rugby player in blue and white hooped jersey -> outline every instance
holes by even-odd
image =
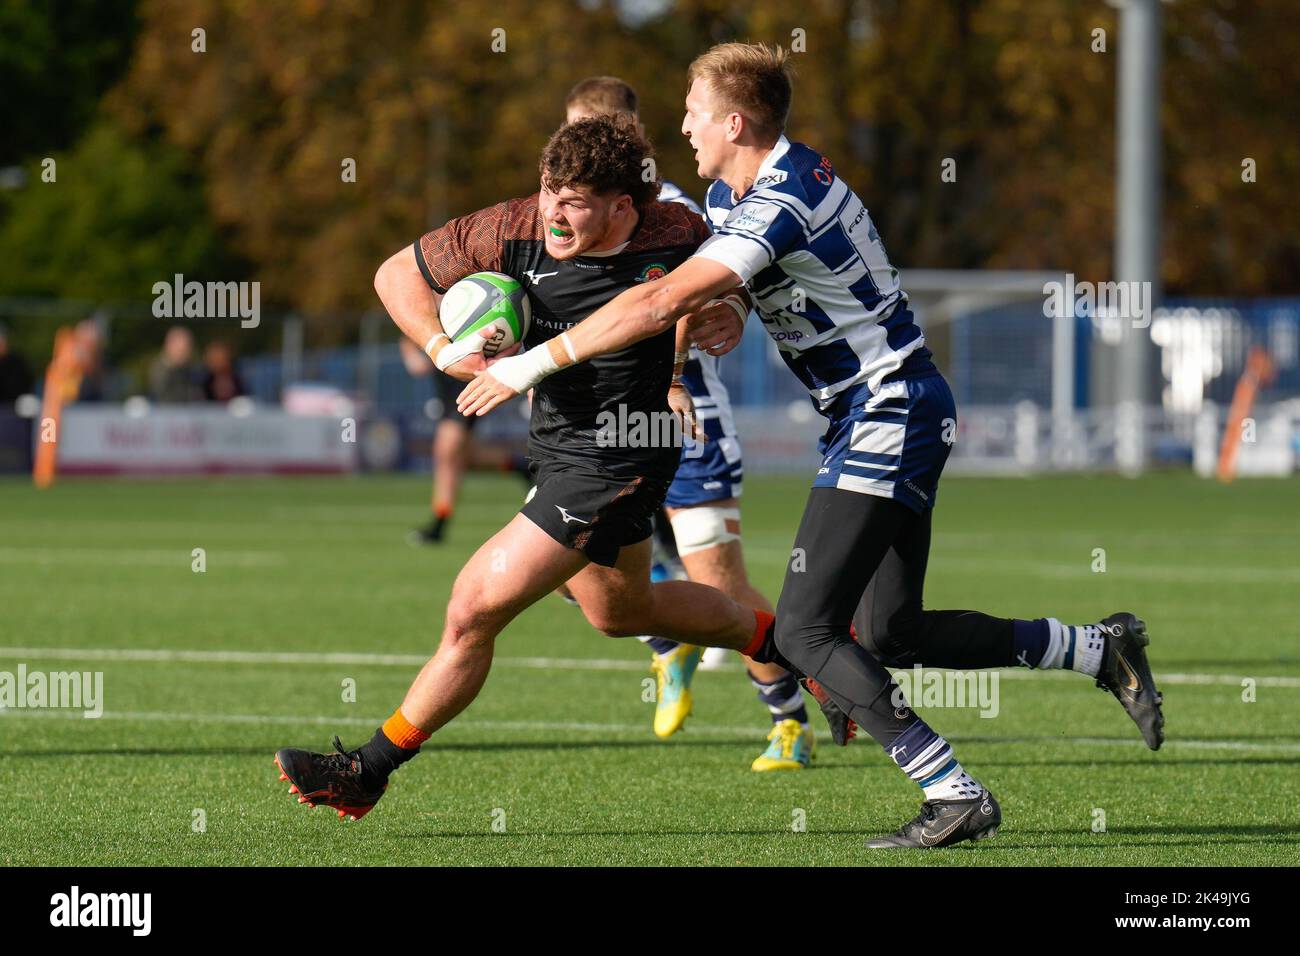
[[[680,378],[692,398],[698,422],[708,440],[687,445],[657,521],[667,519],[687,578],[710,585],[747,604],[770,611],[772,606],[748,579],[740,539],[741,449],[727,391],[719,376],[717,356],[691,348]],[[772,722],[765,750],[750,764],[753,771],[797,770],[807,767],[816,745],[798,680],[778,664],[746,660],[747,674]],[[642,637],[653,653],[652,667],[658,681],[653,731],[660,737],[670,737],[682,727],[693,706],[691,683],[706,649],[660,637]],[[582,80],[571,89],[565,101],[567,123],[594,116],[627,113],[639,121],[637,92],[617,76],[597,76]],[[680,203],[702,216],[700,207],[676,185],[662,180],[659,201]]]
[[[571,330],[572,353],[508,357],[474,380],[460,399],[466,414],[493,407],[557,368],[617,350],[693,312],[694,343],[708,349],[737,340],[736,317],[710,301],[741,280],[789,366],[828,421],[821,462],[798,530],[772,633],[743,650],[758,660],[776,660],[809,678],[840,743],[852,724],[863,728],[925,793],[921,813],[896,832],[867,841],[868,848],[937,847],[995,835],[1002,815],[992,795],[958,762],[951,746],[908,707],[885,665],[973,669],[1019,665],[1080,671],[1114,694],[1153,750],[1163,742],[1161,703],[1145,654],[1145,625],[1130,613],[1118,612],[1093,625],[1067,626],[1052,618],[1012,621],[972,611],[924,611],[921,600],[937,484],[956,431],[952,394],[933,364],[878,236],[860,200],[818,152],[783,136],[792,93],[783,50],[734,42],[715,47],[691,63],[683,131],[692,141],[701,177],[720,180],[708,192],[716,233],[689,259],[662,279],[620,294]]]

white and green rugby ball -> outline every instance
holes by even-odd
[[[527,333],[530,319],[530,303],[524,287],[510,276],[494,272],[477,272],[457,281],[446,292],[439,308],[439,318],[442,326],[453,342],[462,340],[490,326],[495,327],[483,350],[484,357],[489,358],[523,340]]]

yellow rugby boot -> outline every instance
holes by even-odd
[[[800,770],[806,768],[814,753],[815,741],[812,729],[793,719],[786,719],[774,725],[768,737],[769,745],[765,752],[754,760],[751,769],[756,772],[783,770]]]
[[[657,681],[656,708],[654,720],[654,732],[658,737],[667,738],[681,729],[685,720],[692,712],[693,703],[690,685],[703,653],[702,647],[680,643],[675,649],[667,654],[656,654],[651,661]]]

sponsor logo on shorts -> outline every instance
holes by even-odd
[[[582,519],[572,514],[558,504],[555,506],[559,512],[565,524],[572,522],[590,524],[589,519]]]

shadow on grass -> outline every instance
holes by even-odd
[[[1193,757],[1155,756],[1113,759],[1061,759],[1045,758],[1038,760],[1005,760],[983,757],[970,761],[971,766],[1009,768],[1121,767],[1125,766],[1163,768],[1195,766],[1217,766],[1230,767],[1280,765],[1293,766],[1298,762],[1295,756],[1264,757],[1248,756],[1213,758]],[[839,773],[851,771],[882,770],[893,770],[893,764],[851,760],[820,764],[822,770]]]
[[[434,830],[418,832],[385,834],[386,837],[415,840],[430,839],[458,839],[495,840],[507,835],[519,838],[532,838],[615,837],[619,838],[674,837],[686,836],[691,837],[783,837],[785,831],[770,829],[753,830],[677,829],[657,829],[636,829],[606,831],[592,830],[539,830],[526,833],[492,833],[479,830],[472,831]],[[864,830],[816,830],[816,836],[843,836],[867,838],[868,833]]]
[[[580,750],[661,749],[666,755],[671,749],[713,747],[746,747],[732,739],[712,740],[698,739],[679,740],[669,743],[655,739],[628,741],[529,741],[473,743],[452,741],[428,747],[423,753],[430,754],[453,752],[568,751]],[[211,747],[159,748],[155,747],[46,750],[23,751],[19,750],[0,751],[0,758],[29,758],[108,757],[265,756],[269,762],[276,748],[273,744],[253,747]]]
[[[1300,842],[1300,835],[1293,826],[1263,824],[1259,825],[1191,826],[1178,825],[1112,828],[1105,834],[1081,833],[1077,830],[1023,829],[1008,830],[996,838],[976,844],[964,843],[947,849],[985,852],[1034,850],[1089,851],[1111,851],[1123,847],[1163,848],[1169,846],[1201,847],[1215,845],[1292,845]],[[580,837],[646,838],[665,837],[785,837],[785,831],[773,829],[655,829],[613,830],[540,830],[524,833],[491,833],[480,830],[433,830],[387,834],[398,839],[415,840],[451,839],[488,841],[508,836],[516,839],[535,838],[546,839]],[[885,831],[865,825],[862,829],[809,830],[807,837],[848,837],[864,839]],[[917,850],[918,856],[929,856],[932,851]],[[1015,840],[1040,835],[1042,840]]]

